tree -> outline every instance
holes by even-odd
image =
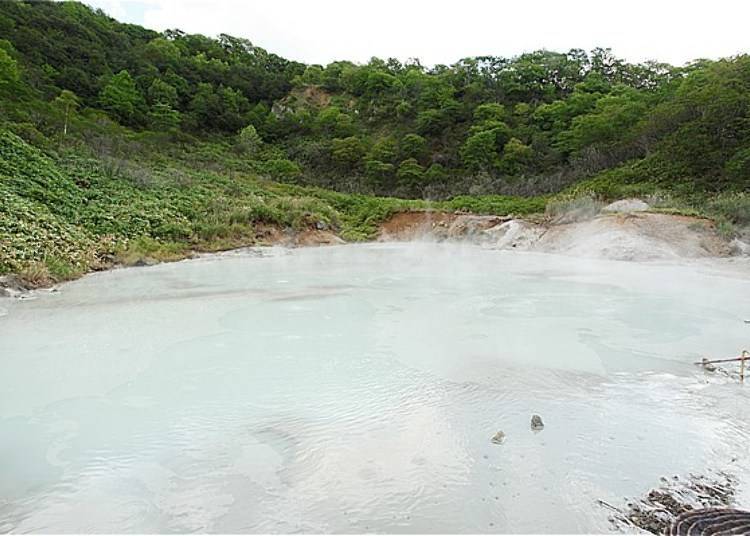
[[[444,182],[448,177],[447,171],[444,166],[438,163],[433,163],[429,167],[424,174],[424,178],[426,182],[433,184]]]
[[[533,154],[533,149],[517,138],[511,138],[504,146],[502,158],[500,164],[501,169],[506,173],[513,175],[520,173],[531,161]]]
[[[79,101],[76,95],[72,92],[68,90],[62,90],[59,96],[55,99],[54,103],[62,112],[64,117],[63,134],[63,138],[67,135],[69,119],[70,115],[76,111],[79,105]]]
[[[123,70],[112,77],[102,90],[100,94],[100,100],[102,107],[112,115],[120,122],[127,125],[133,125],[138,121],[138,117],[141,113],[145,103],[143,97],[138,90],[130,74],[127,70]]]
[[[568,151],[579,151],[588,145],[596,145],[600,147],[610,146],[626,140],[634,127],[646,112],[646,105],[640,94],[634,89],[622,87],[620,93],[603,97],[597,101],[593,110],[586,114],[577,116],[572,120],[570,129],[560,134],[558,143],[561,148]]]
[[[499,157],[503,148],[510,138],[510,129],[506,124],[495,120],[488,120],[480,124],[474,126],[470,129],[469,136],[459,151],[463,162],[470,170],[475,171],[483,170],[487,171],[499,165]]]
[[[397,176],[399,185],[406,188],[413,189],[421,185],[424,174],[424,168],[419,164],[417,160],[412,157],[401,162],[397,171]]]
[[[396,143],[393,137],[389,136],[380,139],[372,145],[368,154],[368,159],[384,162],[393,162],[397,156],[397,152]]]
[[[0,91],[3,91],[11,87],[17,83],[19,79],[19,74],[17,64],[11,55],[7,51],[0,47]]]
[[[244,149],[252,153],[256,152],[260,147],[262,143],[262,139],[253,125],[251,124],[245,127],[240,131],[239,136],[240,142]]]
[[[161,70],[169,67],[173,68],[177,66],[180,60],[180,50],[174,42],[162,37],[158,37],[147,44],[144,50],[144,58]]]
[[[175,130],[179,127],[180,121],[180,113],[172,108],[168,103],[158,102],[153,105],[149,114],[149,123],[154,130],[167,132]]]
[[[449,116],[450,109],[446,108],[439,109],[430,109],[417,113],[417,130],[424,135],[437,135],[450,125],[451,121],[450,114]]]
[[[487,104],[482,104],[477,107],[474,112],[474,119],[480,122],[491,120],[502,121],[505,119],[505,109],[501,104],[495,103],[485,103]]]
[[[383,185],[392,176],[394,169],[394,164],[383,162],[379,160],[370,159],[365,161],[364,166],[366,175],[377,185]]]
[[[299,166],[295,163],[286,159],[273,159],[263,163],[264,169],[273,180],[290,180],[299,176],[302,172]]]
[[[176,107],[178,103],[178,96],[176,88],[164,81],[158,78],[153,80],[147,91],[148,100],[152,104],[160,103],[169,105],[171,107]]]
[[[330,106],[321,110],[315,119],[314,124],[315,128],[319,131],[330,136],[337,137],[346,137],[354,134],[354,130],[352,118],[346,113],[336,106]]]
[[[341,166],[347,169],[356,167],[364,155],[364,148],[361,140],[355,136],[351,136],[346,138],[334,138],[332,141],[332,154],[333,160]]]
[[[401,157],[408,160],[408,158],[421,159],[425,154],[427,143],[425,138],[417,134],[411,133],[404,136],[401,140],[399,145]]]
[[[498,154],[497,150],[496,137],[493,131],[487,130],[472,135],[466,140],[460,150],[461,157],[464,164],[470,169],[475,171],[488,169],[494,166]]]

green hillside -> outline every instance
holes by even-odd
[[[0,2],[0,273],[23,272],[28,279],[65,279],[120,258],[178,258],[193,249],[210,250],[255,243],[263,225],[294,229],[328,227],[350,240],[371,239],[379,221],[395,210],[428,206],[484,212],[524,214],[543,211],[547,199],[591,195],[606,199],[648,194],[663,208],[702,213],[722,220],[729,232],[750,222],[750,55],[716,61],[698,60],[682,68],[658,63],[629,64],[606,49],[532,52],[513,58],[482,56],[430,67],[375,57],[364,66],[342,61],[323,66],[288,61],[245,40],[225,35],[213,38],[171,30],[161,34],[116,20],[76,2]]]

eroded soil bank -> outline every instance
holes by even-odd
[[[637,261],[725,257],[740,252],[740,246],[720,236],[713,221],[693,217],[645,212],[601,214],[589,220],[568,222],[564,221],[527,220],[490,216],[479,216],[449,213],[409,212],[397,214],[382,225],[379,240],[403,240],[426,239],[468,241],[499,249],[513,249],[615,260]]]
[[[567,255],[579,257],[629,261],[644,261],[712,258],[735,256],[749,257],[750,245],[738,239],[731,240],[719,234],[716,224],[708,219],[646,211],[637,201],[623,200],[612,204],[613,210],[585,219],[577,220],[569,215],[554,219],[541,216],[524,219],[509,216],[477,215],[454,212],[430,211],[408,211],[395,213],[380,225],[377,241],[401,241],[424,240],[469,242],[493,249],[510,249]],[[344,244],[344,240],[332,229],[313,228],[297,231],[270,226],[257,227],[253,244],[235,244],[239,247],[251,245],[266,246],[303,247]],[[32,288],[50,287],[55,281],[28,282],[13,276],[0,277],[0,296],[16,296]],[[156,259],[146,257],[124,262],[115,258],[101,264],[100,270],[132,265],[149,265],[159,263]],[[177,260],[211,251],[195,250],[168,260]]]

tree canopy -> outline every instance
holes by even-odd
[[[365,65],[340,60],[327,65],[306,65],[279,57],[245,39],[222,34],[214,38],[171,30],[159,33],[134,25],[120,23],[101,12],[78,3],[34,2],[0,2],[0,94],[6,102],[33,101],[64,111],[66,132],[70,113],[100,110],[115,122],[137,131],[167,132],[239,143],[248,156],[293,164],[268,164],[268,169],[294,169],[277,175],[299,181],[389,195],[420,196],[426,187],[445,196],[481,189],[487,193],[512,193],[533,183],[533,193],[551,192],[596,173],[642,162],[647,169],[640,178],[710,190],[749,187],[750,145],[750,58],[746,55],[714,61],[702,60],[681,68],[654,62],[631,64],[619,58],[609,49],[528,52],[515,57],[480,56],[465,58],[452,65],[423,66],[417,61],[373,58]],[[42,130],[50,124],[25,104],[11,107]]]

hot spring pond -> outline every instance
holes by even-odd
[[[609,512],[595,503],[598,498],[621,506],[626,496],[641,496],[663,476],[726,470],[739,479],[739,501],[750,507],[750,387],[691,365],[703,356],[731,357],[750,344],[750,276],[691,265],[645,264],[586,260],[550,255],[493,251],[467,246],[425,244],[373,244],[357,246],[237,253],[151,267],[96,274],[63,286],[58,293],[38,292],[35,300],[0,300],[0,532],[530,532],[607,532]],[[534,412],[543,416],[545,430],[532,433],[529,420]],[[502,446],[489,441],[499,429],[507,435]]]

